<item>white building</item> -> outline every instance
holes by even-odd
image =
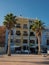
[[[34,32],[30,29],[30,25],[32,24],[34,20],[33,19],[21,18],[16,18],[18,19],[16,27],[11,30],[11,44],[10,42],[11,47],[11,51],[14,52],[18,52],[16,51],[23,52],[21,51],[26,52],[28,51],[32,53],[37,53],[35,52],[36,50],[36,49],[38,46],[37,40]],[[49,29],[45,29],[47,30],[43,30],[42,32],[41,41],[41,45],[43,49],[43,47],[48,49],[47,50],[49,49]],[[9,39],[8,34],[8,30],[6,30],[6,40],[5,44],[6,42],[5,47],[5,52],[7,50],[8,42],[8,37]]]
[[[46,50],[49,50],[49,29],[47,29],[42,32],[41,44],[48,49]]]

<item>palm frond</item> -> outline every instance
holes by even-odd
[[[3,24],[8,28],[12,28],[16,23],[16,16],[14,16],[11,12],[9,15],[8,13],[5,17],[4,15],[4,20]]]
[[[35,20],[31,26],[30,28],[34,31],[39,34],[41,31],[45,29],[45,27],[44,23],[40,20]]]

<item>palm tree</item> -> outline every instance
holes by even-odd
[[[5,16],[3,24],[4,24],[9,31],[8,38],[9,36],[8,41],[8,56],[11,56],[10,45],[10,43],[11,39],[10,41],[11,37],[11,29],[15,26],[16,22],[16,16],[15,16],[11,13],[9,14],[8,14]]]
[[[30,28],[34,31],[38,41],[38,54],[42,53],[41,52],[40,44],[41,42],[41,38],[42,30],[46,28],[45,27],[44,23],[40,20],[37,19],[35,20],[34,21]]]

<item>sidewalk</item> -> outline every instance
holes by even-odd
[[[40,55],[30,55],[24,54],[26,55],[22,54],[17,54],[15,55],[8,56],[6,55],[1,55],[0,58],[0,65],[49,65],[49,56],[45,57],[43,57]]]

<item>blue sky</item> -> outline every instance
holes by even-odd
[[[30,18],[37,18],[42,20],[46,25],[47,26],[49,26],[49,0],[0,0],[0,25],[3,25],[4,17],[7,13],[11,13],[11,11],[14,15],[19,16],[20,16],[21,13],[22,17],[23,17],[27,18],[25,17]]]

